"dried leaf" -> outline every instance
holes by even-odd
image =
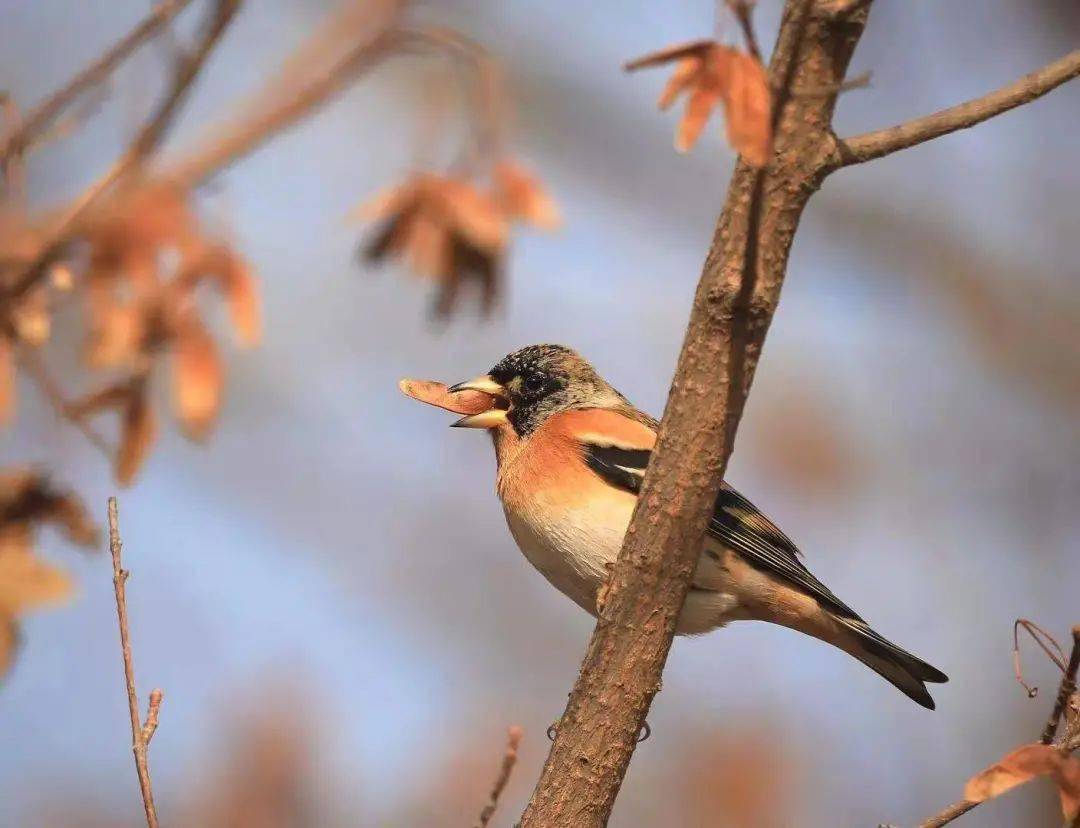
[[[400,390],[408,396],[421,402],[455,413],[467,415],[481,413],[488,410],[494,406],[494,398],[487,394],[477,391],[465,391],[450,393],[447,385],[441,382],[409,379],[402,379],[399,383]]]
[[[496,194],[506,214],[528,222],[543,229],[555,229],[561,224],[561,216],[557,205],[536,177],[519,165],[511,162],[503,162],[495,166],[493,173]]]
[[[122,426],[120,447],[117,454],[115,473],[118,482],[123,486],[130,485],[141,467],[156,437],[157,429],[155,414],[145,395],[144,390],[140,389],[132,394],[125,409]]]
[[[0,336],[0,426],[4,426],[10,423],[14,413],[16,401],[16,376],[12,343],[5,337]]]
[[[0,471],[0,556],[8,549],[22,550],[31,548],[34,525],[47,522],[57,524],[73,542],[90,546],[97,542],[97,530],[81,501],[73,493],[53,487],[45,476],[29,468]]]
[[[380,262],[391,256],[400,256],[417,272],[438,282],[440,287],[436,298],[435,313],[440,317],[451,310],[463,282],[470,280],[480,284],[483,307],[490,310],[498,291],[501,260],[504,254],[509,227],[507,213],[503,205],[490,195],[479,191],[471,183],[457,178],[421,173],[390,193],[380,196],[370,209],[361,209],[360,214],[384,218],[384,224],[364,247],[363,254],[367,261]]]
[[[727,125],[727,137],[730,144],[751,166],[760,167],[766,164],[771,153],[771,95],[766,71],[759,61],[750,55],[735,51],[731,57],[724,96]]]
[[[190,438],[199,440],[207,436],[219,410],[224,382],[224,370],[215,343],[203,325],[194,314],[188,314],[178,328],[173,348],[172,384],[174,412]]]
[[[710,40],[703,40],[680,45],[649,54],[626,64],[628,70],[653,67],[676,61],[676,66],[658,101],[659,108],[666,110],[681,95],[687,95],[687,107],[676,131],[675,147],[681,152],[688,151],[697,141],[708,119],[718,104],[723,104],[727,123],[726,132],[729,143],[752,166],[763,166],[771,153],[771,96],[766,72],[757,59],[751,55]]]
[[[965,786],[964,796],[968,801],[979,802],[996,797],[1038,776],[1049,776],[1058,788],[1064,817],[1068,821],[1074,819],[1080,809],[1080,758],[1064,753],[1050,745],[1032,744],[1023,746],[1009,753],[997,763],[972,777]]]
[[[253,272],[246,262],[237,256],[233,256],[224,277],[225,295],[230,316],[238,342],[245,347],[251,347],[258,344],[261,339],[262,327],[260,302],[257,283]]]
[[[20,550],[7,549],[0,557],[0,617],[5,615],[10,618],[39,606],[62,604],[69,599],[73,591],[73,582],[64,572],[39,560],[27,546]]]
[[[0,616],[0,678],[7,674],[13,664],[19,645],[19,633],[18,626],[12,618]]]

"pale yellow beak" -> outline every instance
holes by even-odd
[[[507,412],[505,408],[496,407],[484,412],[466,416],[451,424],[451,427],[464,428],[493,429],[507,423]],[[477,391],[490,395],[503,402],[507,401],[507,392],[505,387],[494,380],[488,374],[454,385],[447,389],[451,392],[470,391]]]

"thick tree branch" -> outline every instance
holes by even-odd
[[[653,457],[590,645],[542,774],[520,824],[525,828],[556,825],[605,826],[653,697],[659,689],[662,671],[731,447],[731,440],[777,303],[793,236],[805,203],[823,178],[823,160],[835,148],[830,127],[835,95],[792,98],[781,111],[773,161],[760,173],[742,163],[737,167],[699,285]],[[788,0],[770,69],[770,81],[781,103],[790,88],[838,88],[866,21],[868,7],[859,8],[841,22],[811,14],[815,0]]]
[[[160,708],[163,697],[163,690],[155,689],[150,695],[148,714],[145,724],[141,723],[136,689],[127,614],[125,584],[129,574],[121,565],[122,542],[119,534],[117,502],[115,497],[109,497],[108,502],[108,517],[110,548],[113,568],[113,579],[120,633],[122,653],[132,733],[132,747],[143,801],[146,820],[149,828],[157,828],[158,822],[153,796],[147,754],[149,744],[157,728]]]
[[[840,167],[854,165],[885,156],[958,130],[969,128],[998,115],[1037,99],[1080,74],[1080,48],[1037,71],[1024,76],[1015,82],[986,95],[932,114],[891,127],[841,140],[838,144],[836,166]]]

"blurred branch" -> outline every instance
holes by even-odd
[[[58,416],[69,421],[86,437],[88,441],[111,460],[114,452],[106,439],[89,423],[84,415],[69,400],[37,350],[31,347],[23,348],[19,356],[19,361],[31,378],[35,382]]]
[[[209,55],[239,8],[241,0],[216,0],[213,11],[207,19],[197,45],[190,53],[184,55],[175,67],[167,92],[152,115],[142,127],[127,149],[108,171],[69,205],[40,247],[38,254],[14,278],[10,287],[3,298],[10,301],[20,298],[47,272],[48,268],[63,253],[78,222],[96,202],[122,178],[140,165],[161,142],[182,102]]]
[[[159,4],[134,28],[107,51],[27,115],[24,120],[7,135],[0,144],[0,162],[6,167],[12,157],[23,153],[46,128],[71,104],[85,92],[101,83],[128,57],[141,45],[165,26],[181,11],[190,4],[191,0],[165,0]]]
[[[1024,76],[1015,82],[986,95],[944,110],[888,128],[838,140],[835,166],[844,167],[879,158],[953,132],[971,127],[1005,112],[1033,101],[1080,74],[1080,48],[1037,71]]]
[[[507,745],[500,768],[487,803],[483,807],[474,828],[486,828],[494,814],[500,797],[508,782],[518,758],[518,752],[523,732],[521,727],[513,726],[508,729]]]
[[[393,26],[404,5],[404,0],[377,0],[361,5],[346,3],[343,10],[330,18],[349,24],[354,5],[363,12],[362,29],[353,34],[351,46],[343,55],[311,76],[311,69],[304,64],[319,57],[326,41],[341,34],[330,26],[303,44],[285,65],[293,71],[279,73],[256,97],[259,104],[219,128],[201,146],[163,168],[159,174],[184,186],[194,186],[253,151],[280,132],[287,129],[328,102],[386,53],[393,43]],[[293,72],[305,72],[310,76],[298,85]]]
[[[130,641],[126,602],[125,585],[129,572],[122,569],[121,562],[122,542],[119,534],[117,504],[116,497],[109,497],[108,502],[108,518],[110,549],[113,567],[113,579],[120,633],[133,743],[132,745],[148,828],[157,828],[158,820],[153,798],[147,755],[148,746],[157,728],[163,693],[160,689],[153,690],[150,696],[148,713],[145,724],[141,724],[135,681]]]
[[[563,824],[600,827],[606,824],[661,677],[674,632],[768,328],[776,309],[791,245],[803,208],[825,174],[822,162],[834,145],[830,126],[836,96],[791,97],[793,84],[814,88],[838,88],[866,22],[866,8],[839,24],[812,14],[816,0],[787,0],[769,74],[770,86],[777,91],[772,115],[776,150],[761,171],[743,162],[737,166],[700,280],[657,443],[626,537],[612,573],[603,608],[537,787],[520,823],[525,828]]]

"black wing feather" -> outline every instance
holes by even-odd
[[[775,574],[816,598],[837,614],[859,620],[859,616],[814,576],[799,560],[799,551],[793,542],[744,496],[724,482],[718,496],[708,531],[713,536],[740,555],[752,565]],[[630,449],[618,446],[583,443],[585,459],[590,468],[611,485],[638,495],[651,450],[646,449]]]

